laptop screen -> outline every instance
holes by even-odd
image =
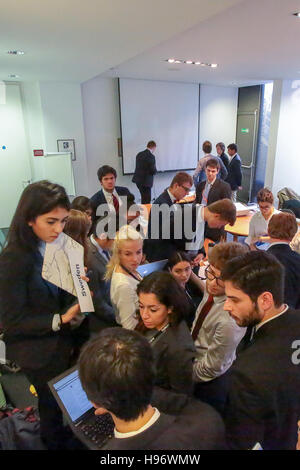
[[[158,261],[141,265],[137,268],[138,273],[143,277],[144,277],[153,272],[158,271],[162,271],[167,263],[168,260],[166,259],[164,260]]]
[[[93,407],[82,387],[79,376],[78,370],[74,370],[64,377],[53,384],[53,386],[69,415],[73,423]]]

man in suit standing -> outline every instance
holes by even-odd
[[[285,212],[280,212],[273,215],[269,222],[268,229],[268,234],[271,238],[270,242],[271,244],[267,251],[276,257],[285,269],[284,300],[289,306],[300,310],[300,255],[291,249],[289,245],[298,230],[296,218],[294,214]]]
[[[300,327],[300,311],[293,310],[283,303],[284,273],[282,266],[275,257],[265,252],[250,252],[229,261],[221,272],[227,298],[224,308],[240,327],[253,327],[253,335],[245,350],[240,353],[232,369],[228,401],[225,410],[227,442],[231,449],[251,450],[258,441],[264,450],[295,450],[297,438],[295,431],[300,414],[300,370],[299,349]]]
[[[235,203],[237,196],[237,191],[242,189],[242,178],[241,163],[241,159],[237,152],[238,150],[237,146],[234,142],[227,147],[229,158],[228,174],[225,180],[227,182],[230,184],[232,191],[232,198]]]
[[[153,175],[157,173],[156,164],[154,153],[156,149],[156,143],[152,140],[148,142],[146,150],[138,153],[136,157],[136,165],[134,175],[132,179],[133,182],[136,183],[141,195],[141,204],[151,204],[151,189],[153,185]]]
[[[177,416],[166,415],[159,404],[153,398],[153,386],[155,374],[153,356],[151,347],[147,339],[138,333],[124,328],[111,328],[102,332],[84,347],[79,360],[79,372],[82,385],[89,399],[96,409],[94,414],[99,415],[106,413],[110,413],[115,425],[114,436],[103,445],[102,450],[206,450],[223,449],[223,423],[217,412],[204,403],[186,398],[185,403]]]
[[[130,191],[126,187],[116,186],[116,182],[117,174],[115,169],[108,165],[104,165],[98,169],[97,174],[100,183],[102,187],[98,192],[94,194],[90,200],[93,209],[92,220],[94,225],[97,220],[97,210],[99,206],[105,204],[107,209],[114,214],[118,215],[122,204],[120,197],[125,196],[125,197],[131,195]],[[99,214],[102,216],[105,214]]]
[[[206,206],[221,199],[231,199],[231,189],[229,184],[220,179],[217,179],[217,175],[220,170],[220,166],[218,160],[213,157],[207,161],[205,169],[206,177],[206,181],[203,181],[197,185],[196,190],[196,203]],[[205,238],[208,238],[216,242],[220,241],[221,236],[224,234],[224,229],[213,229],[209,228],[206,223],[205,232]]]

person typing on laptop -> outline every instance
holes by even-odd
[[[168,415],[161,412],[151,403],[155,374],[153,364],[152,348],[146,339],[136,332],[117,327],[104,330],[95,338],[85,345],[79,359],[79,374],[82,385],[89,399],[94,404],[96,416],[109,413],[115,424],[114,436],[103,445],[102,450],[188,450],[219,449],[223,447],[223,423],[217,412],[207,405],[202,403],[187,399],[187,403],[182,409],[179,415],[175,416]]]

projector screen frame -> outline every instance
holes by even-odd
[[[118,91],[119,111],[120,133],[120,141],[121,153],[120,157],[122,158],[122,176],[129,176],[134,174],[134,172],[124,172],[124,156],[123,145],[122,124],[121,107],[120,84],[120,78],[124,78],[119,76],[117,80],[118,86]],[[200,131],[200,107],[201,85],[199,82],[198,87],[198,115],[197,117],[198,121],[197,130],[198,128],[197,143],[197,164],[199,161],[199,153]],[[181,169],[158,170],[156,174],[172,173],[176,172],[185,171],[190,171],[195,170],[195,166],[191,168]]]

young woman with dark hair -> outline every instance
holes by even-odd
[[[41,275],[45,248],[45,243],[52,243],[63,230],[69,214],[70,204],[68,197],[63,187],[46,181],[41,181],[30,185],[23,191],[10,227],[7,244],[0,256],[0,296],[1,316],[7,357],[18,364],[37,391],[39,402],[41,437],[49,449],[65,448],[65,437],[61,413],[50,391],[47,382],[68,368],[73,347],[70,322],[80,314],[80,309],[74,297],[43,279]]]
[[[171,274],[164,272],[155,272],[144,278],[139,284],[137,288],[137,292],[139,300],[139,325],[136,329],[147,337],[153,348],[157,374],[155,385],[166,390],[184,394],[191,395],[193,391],[192,370],[195,353],[194,344],[186,323],[183,318],[188,306],[185,294]]]
[[[192,261],[190,255],[182,251],[177,251],[170,256],[167,263],[166,268],[182,288],[184,290],[189,307],[188,311],[185,316],[189,328],[191,328],[195,316],[196,310],[203,296],[204,284],[196,275],[192,270]]]

